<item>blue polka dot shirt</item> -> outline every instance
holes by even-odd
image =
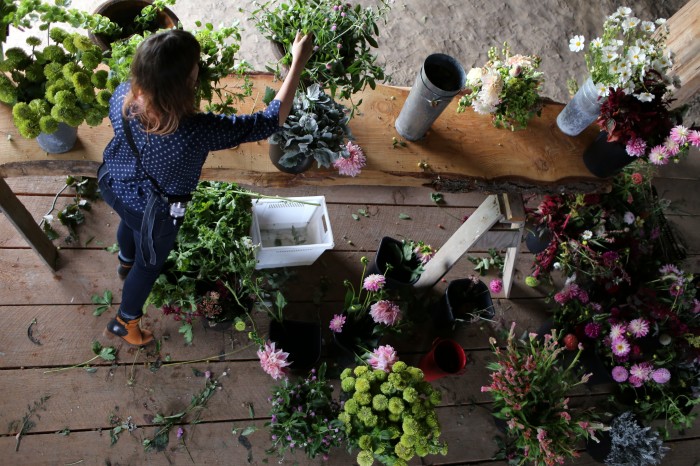
[[[163,191],[169,195],[188,195],[197,187],[203,165],[210,151],[223,150],[247,142],[262,140],[279,130],[279,100],[272,100],[265,110],[249,115],[221,115],[210,113],[201,113],[182,119],[176,132],[166,135],[145,134],[142,124],[136,119],[127,120],[130,124],[135,143],[140,153],[141,165],[138,164],[124,133],[121,112],[125,96],[131,90],[128,82],[118,86],[110,101],[109,117],[115,134],[104,151],[104,160],[111,176],[114,193],[130,208],[138,212],[144,212],[150,193],[154,190],[143,169],[156,180]]]

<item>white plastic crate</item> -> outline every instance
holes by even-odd
[[[312,264],[324,251],[334,247],[334,241],[324,196],[290,197],[290,201],[271,199],[254,200],[252,204],[252,215],[251,238],[255,244],[261,244],[256,253],[257,264],[256,269],[308,265]],[[314,203],[319,205],[306,204]]]

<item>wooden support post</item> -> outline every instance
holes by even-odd
[[[7,184],[4,178],[0,178],[0,207],[10,221],[42,259],[53,271],[57,271],[58,250],[38,225],[24,205],[18,199]]]
[[[675,54],[674,63],[671,74],[678,76],[681,80],[681,88],[674,91],[674,98],[678,99],[672,105],[676,107],[687,103],[698,94],[700,87],[700,0],[690,0],[667,21],[669,32],[666,43],[667,47]]]

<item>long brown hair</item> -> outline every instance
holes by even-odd
[[[149,36],[138,47],[131,64],[131,91],[125,98],[122,113],[139,119],[147,132],[157,134],[170,134],[177,129],[181,119],[196,112],[194,91],[197,80],[192,78],[192,69],[198,64],[200,56],[200,45],[192,34],[182,30],[172,29]]]

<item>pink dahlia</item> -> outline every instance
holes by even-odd
[[[669,155],[666,149],[663,145],[657,145],[651,149],[651,151],[649,154],[649,160],[652,164],[659,165],[663,165],[667,164],[669,159]]]
[[[630,369],[630,375],[639,379],[643,382],[647,381],[651,376],[653,368],[652,364],[646,363],[641,363],[639,364],[634,364]]]
[[[397,354],[393,347],[389,345],[384,345],[379,347],[369,354],[368,363],[376,370],[381,370],[386,372],[390,372],[392,367],[398,360]]]
[[[343,326],[346,321],[346,316],[341,314],[340,315],[336,314],[337,315],[334,315],[330,322],[329,327],[332,332],[337,333],[341,333],[342,331]]]
[[[383,288],[386,282],[386,280],[384,276],[380,274],[369,274],[365,279],[363,283],[363,288],[368,291],[376,292]]]
[[[623,324],[615,324],[611,326],[610,333],[610,339],[613,341],[617,339],[623,338],[627,329],[625,325]]]
[[[647,144],[643,139],[639,138],[633,138],[627,143],[626,148],[627,153],[631,156],[639,157],[644,155],[646,151]]]
[[[660,368],[652,371],[651,377],[656,383],[661,384],[665,384],[670,380],[671,376],[670,372],[665,368]]]
[[[613,340],[612,345],[612,351],[615,356],[625,356],[629,353],[630,349],[630,345],[625,338],[622,337],[617,339]]]
[[[615,366],[612,370],[612,377],[615,382],[621,383],[627,381],[629,374],[627,370],[627,369],[622,366]]]
[[[688,142],[692,145],[696,147],[700,147],[700,131],[696,130],[691,130],[688,136]]]
[[[664,146],[668,155],[670,156],[674,156],[678,154],[680,152],[680,148],[679,144],[669,138],[667,138],[664,142]]]
[[[679,125],[674,127],[671,131],[669,136],[672,141],[678,145],[682,145],[686,143],[688,139],[689,133],[689,129],[681,125]]]
[[[334,166],[338,171],[340,175],[355,177],[360,173],[362,168],[366,165],[366,158],[360,146],[348,141],[346,148],[349,153],[349,157],[340,157],[334,162]]]
[[[497,294],[501,292],[503,288],[503,284],[502,280],[498,279],[492,279],[489,284],[489,288],[492,293]]]
[[[400,320],[401,316],[401,310],[397,304],[387,300],[381,300],[371,305],[370,310],[370,314],[375,322],[391,326]]]
[[[263,370],[267,373],[274,379],[278,379],[286,375],[286,369],[284,369],[292,363],[286,360],[289,356],[289,353],[284,352],[275,348],[275,342],[267,342],[262,350],[257,350],[257,355],[260,360],[260,364]]]
[[[630,333],[636,338],[640,338],[646,336],[649,331],[649,322],[642,318],[638,318],[633,320],[629,323],[627,328]]]

